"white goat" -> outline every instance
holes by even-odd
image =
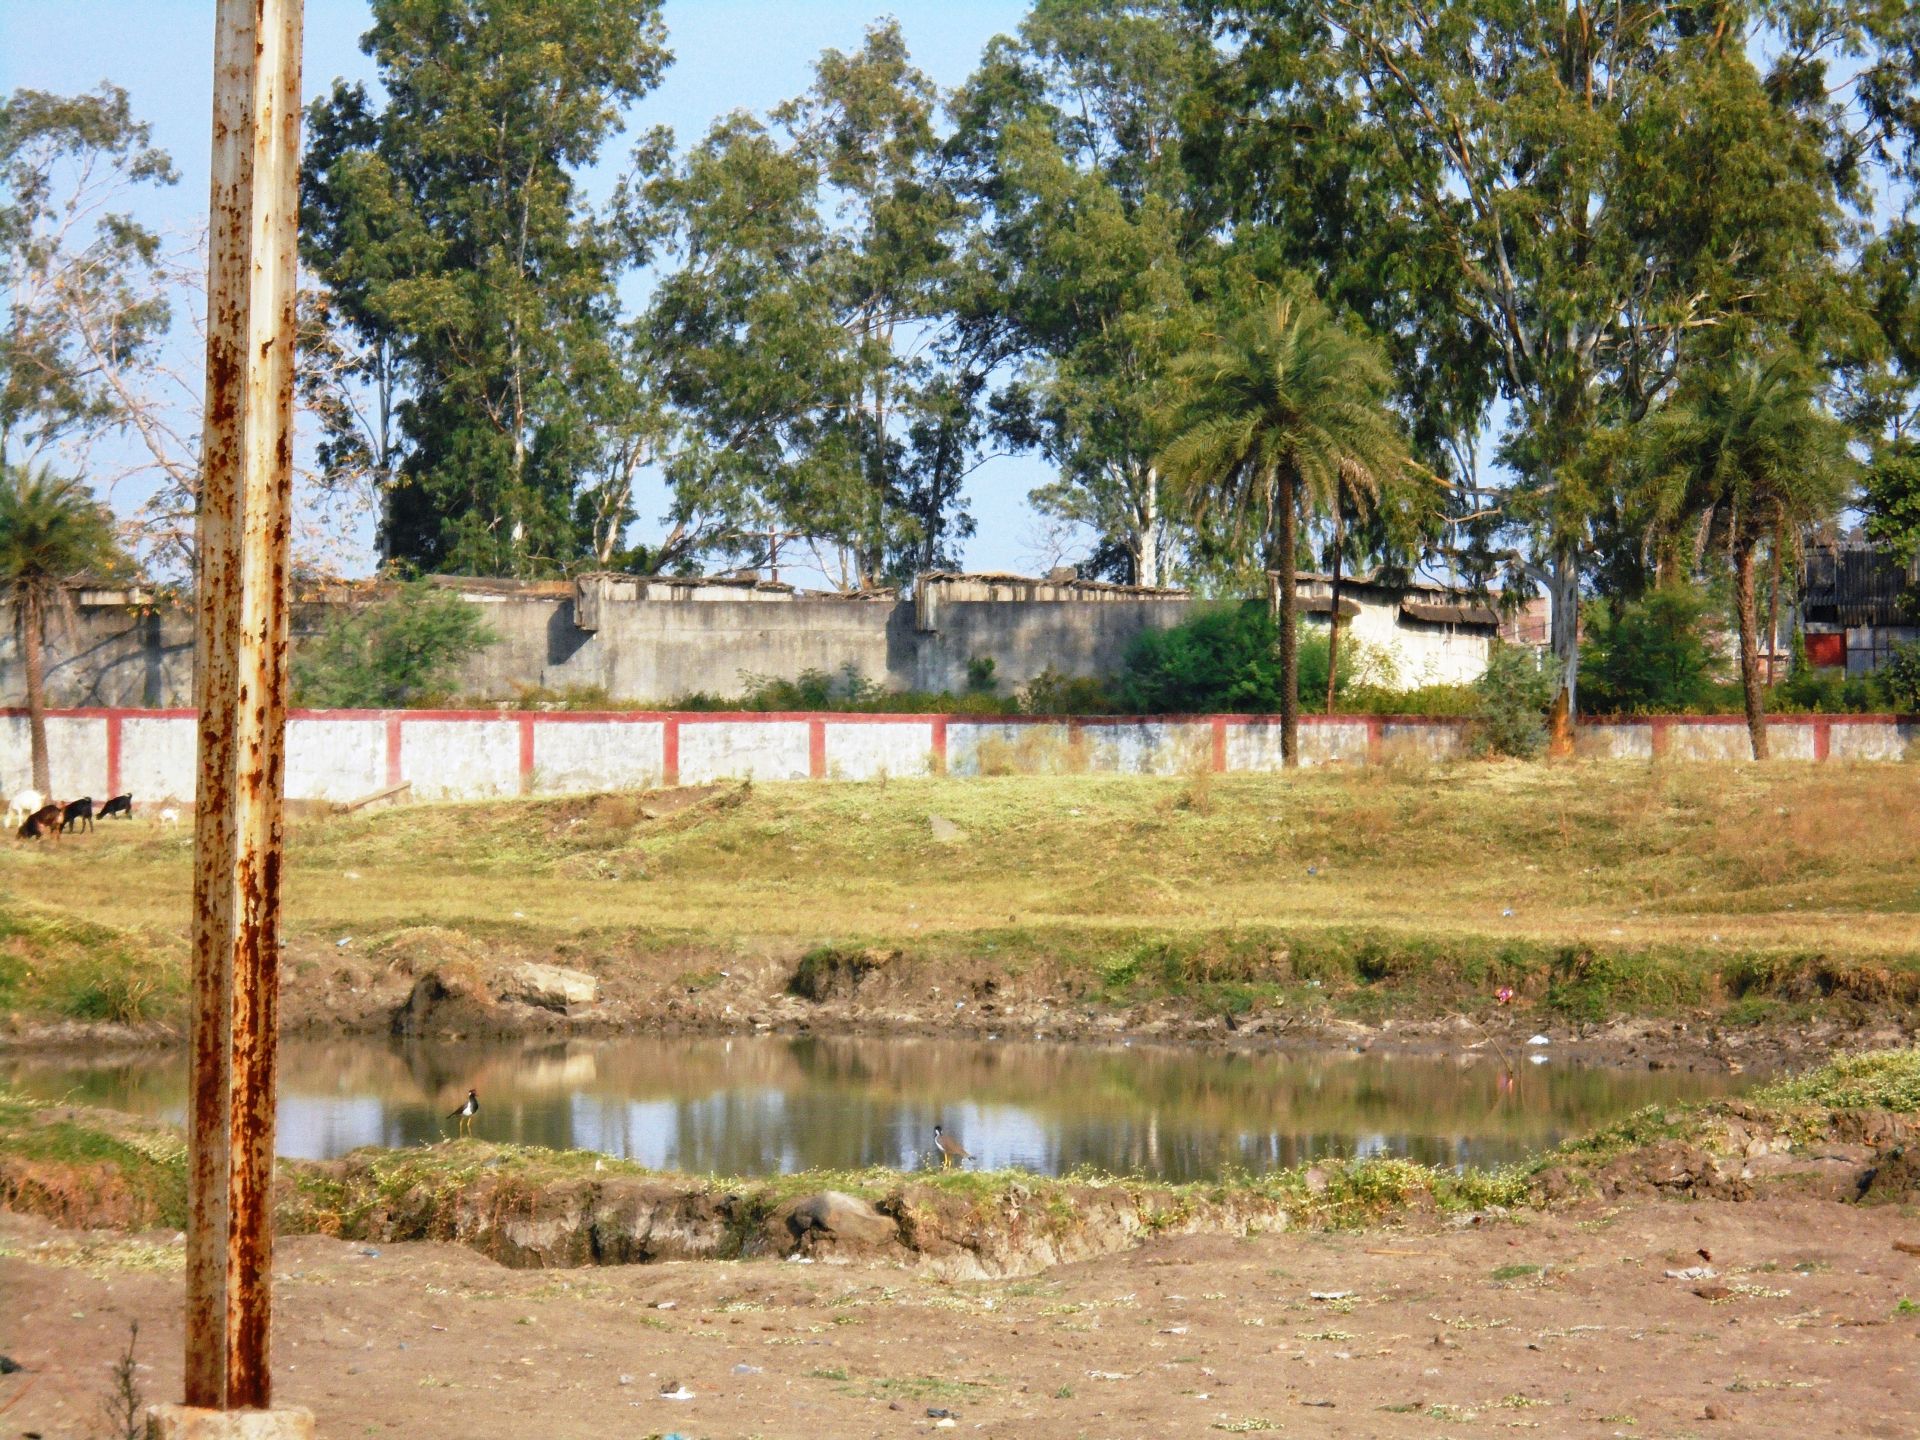
[[[37,790],[27,789],[16,793],[9,799],[5,815],[5,829],[9,832],[16,832],[28,817],[38,812],[46,803],[45,799]]]

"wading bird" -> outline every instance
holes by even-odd
[[[941,1154],[943,1171],[955,1160],[963,1161],[973,1157],[957,1139],[944,1133],[942,1127],[936,1124],[933,1130],[934,1141]]]
[[[459,1108],[449,1114],[447,1118],[456,1118],[460,1121],[459,1132],[462,1136],[470,1135],[473,1117],[478,1113],[480,1107],[476,1090],[470,1089],[467,1093],[467,1098]]]

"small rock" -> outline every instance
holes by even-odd
[[[618,1378],[618,1384],[621,1386],[631,1386],[634,1382],[634,1377],[630,1374],[621,1374]]]
[[[1717,1272],[1708,1265],[1697,1265],[1678,1269],[1669,1269],[1664,1272],[1666,1278],[1685,1281],[1707,1280],[1717,1278]]]
[[[500,999],[512,999],[543,1008],[564,1012],[576,1005],[592,1005],[597,997],[597,981],[591,974],[562,967],[525,962],[513,967],[506,975],[499,991]]]
[[[733,1375],[753,1375],[763,1373],[763,1367],[756,1366],[742,1362],[735,1365],[732,1370]]]
[[[12,1374],[21,1370],[22,1366],[9,1356],[0,1353],[0,1375]]]
[[[1730,1420],[1734,1417],[1734,1413],[1730,1408],[1710,1401],[1704,1408],[1702,1418],[1712,1421]]]
[[[1551,1044],[1551,1040],[1549,1036],[1542,1034],[1536,1034],[1528,1039],[1526,1043],[1529,1046],[1546,1046]]]
[[[1701,1298],[1710,1302],[1725,1300],[1732,1297],[1733,1292],[1729,1287],[1722,1285],[1706,1285],[1694,1288],[1692,1293]]]
[[[965,835],[961,828],[949,819],[936,814],[929,816],[929,827],[933,840],[942,843],[956,843],[965,839]]]

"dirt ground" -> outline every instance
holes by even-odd
[[[1920,1215],[1913,1206],[1869,1208],[1784,1196],[1748,1203],[1653,1200],[1468,1224],[1425,1220],[1378,1231],[1168,1239],[1022,1281],[945,1284],[890,1266],[711,1262],[563,1271],[506,1270],[462,1248],[431,1244],[373,1248],[309,1236],[283,1242],[277,1255],[277,1396],[316,1410],[322,1436],[480,1436],[891,1437],[942,1431],[1013,1437],[1151,1437],[1274,1430],[1328,1437],[1472,1436],[1524,1430],[1551,1436],[1920,1436]],[[112,1436],[100,1408],[130,1320],[139,1320],[139,1384],[147,1401],[178,1398],[181,1282],[175,1237],[84,1237],[0,1214],[0,1351],[23,1368],[0,1377],[0,1438]],[[1665,1272],[1705,1264],[1713,1276],[1669,1279]]]

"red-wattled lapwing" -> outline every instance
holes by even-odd
[[[944,1133],[942,1127],[936,1123],[933,1129],[933,1135],[936,1146],[941,1154],[943,1170],[948,1168],[954,1160],[964,1161],[971,1158],[970,1152],[955,1138]]]
[[[478,1112],[480,1107],[476,1090],[470,1089],[464,1102],[456,1111],[450,1113],[447,1118],[457,1118],[460,1122],[459,1131],[462,1136],[470,1135],[473,1118]]]

